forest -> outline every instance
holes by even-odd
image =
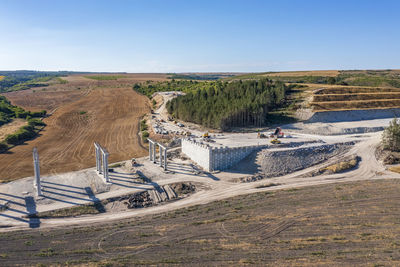
[[[268,121],[269,112],[276,110],[284,104],[289,88],[283,83],[279,81],[273,81],[266,78],[257,80],[222,82],[223,81],[210,82],[195,89],[190,91],[185,95],[173,99],[167,103],[168,112],[174,117],[182,120],[196,123],[207,127],[225,130],[235,127],[252,126],[259,127],[265,125]]]
[[[156,82],[148,81],[144,83],[138,83],[134,84],[133,89],[138,92],[152,99],[152,95],[156,92],[176,91],[189,92],[202,88],[205,89],[213,86],[213,82],[202,81],[182,80],[178,80],[172,79],[171,81],[165,82]]]

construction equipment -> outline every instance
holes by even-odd
[[[281,144],[281,141],[276,138],[274,140],[273,138],[270,142],[273,144]]]
[[[202,137],[205,138],[210,138],[209,133],[207,132],[203,134]]]
[[[267,138],[267,136],[266,135],[262,133],[258,133],[257,138]]]
[[[284,133],[282,131],[280,127],[277,127],[274,133],[269,136],[272,138],[282,138],[284,137]]]

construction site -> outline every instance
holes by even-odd
[[[304,187],[321,186],[323,192],[335,184],[348,184],[400,178],[398,173],[392,172],[376,155],[376,149],[380,143],[382,131],[399,112],[397,108],[386,109],[313,111],[314,99],[309,107],[298,111],[309,115],[303,121],[269,128],[236,132],[213,131],[191,123],[173,120],[166,110],[166,102],[182,93],[174,92],[157,92],[153,98],[157,100],[156,108],[145,115],[150,134],[147,144],[139,156],[135,150],[126,152],[134,157],[114,161],[112,142],[92,139],[87,157],[96,164],[91,167],[69,172],[43,173],[40,168],[47,165],[48,157],[41,157],[42,148],[38,141],[30,153],[32,165],[32,176],[0,184],[0,230],[6,235],[11,235],[17,231],[50,231],[66,227],[85,227],[89,224],[114,224],[139,219],[191,209],[200,205],[209,205],[255,193],[290,192]],[[101,237],[96,245],[89,243],[86,249],[100,255],[110,238],[119,233],[114,231],[105,238]],[[298,220],[293,218],[290,223],[283,222],[275,227],[267,227],[269,235],[275,236]],[[216,221],[224,239],[232,239],[232,234]],[[125,249],[133,253],[143,253],[143,244]],[[133,227],[134,231],[147,231],[143,225]],[[61,254],[55,254],[55,258],[65,259]],[[116,256],[121,254],[111,252]]]

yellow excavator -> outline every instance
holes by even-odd
[[[204,138],[210,138],[210,137],[208,132],[206,132],[201,136]]]
[[[281,141],[276,138],[274,140],[273,138],[270,142],[270,143],[275,144],[281,144]]]

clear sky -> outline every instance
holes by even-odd
[[[282,0],[260,1],[252,0],[110,0],[0,0],[0,70],[28,69],[43,70],[153,72],[216,72],[220,71],[251,72],[287,70],[349,69],[377,69],[400,68],[400,0],[376,0]]]

